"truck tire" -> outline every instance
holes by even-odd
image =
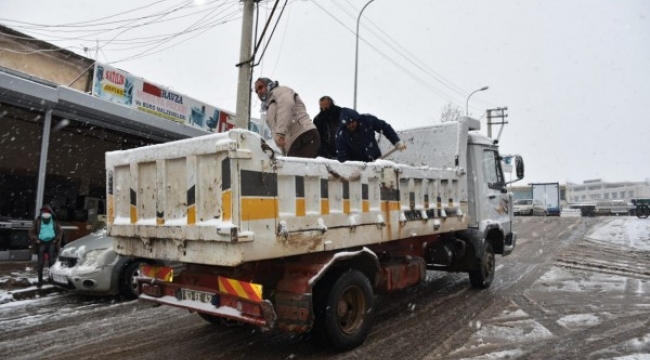
[[[484,244],[481,256],[477,261],[477,269],[468,271],[469,277],[472,287],[480,289],[484,289],[489,288],[494,278],[495,270],[495,256],[493,248],[489,241],[485,241]]]
[[[337,279],[327,294],[316,294],[316,296],[324,295],[324,302],[317,304],[315,332],[321,341],[340,351],[344,351],[357,347],[363,343],[371,327],[374,316],[373,310],[374,298],[372,287],[367,277],[361,272],[357,270],[351,270],[344,273]]]
[[[120,281],[119,286],[119,291],[122,296],[128,300],[132,300],[137,298],[139,294],[137,288],[137,284],[135,278],[140,276],[140,265],[144,263],[141,261],[134,261],[126,266],[119,277]]]

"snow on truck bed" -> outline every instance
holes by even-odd
[[[242,130],[237,130],[135,149],[106,153],[109,234],[116,238],[116,251],[121,254],[149,258],[215,265],[234,266],[251,261],[354,247],[412,237],[467,229],[467,202],[466,157],[468,121],[460,121],[430,127],[401,135],[409,147],[405,152],[393,154],[396,161],[380,160],[373,163],[351,162],[342,163],[327,159],[307,159],[278,156],[257,134]]]

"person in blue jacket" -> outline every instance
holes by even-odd
[[[341,125],[339,127],[336,139],[337,157],[340,162],[351,161],[356,161],[371,162],[381,157],[382,155],[375,137],[375,133],[383,134],[391,143],[401,151],[405,150],[406,146],[400,139],[392,127],[386,122],[370,114],[360,114],[355,110],[347,108],[342,108],[340,116]]]
[[[50,269],[53,265],[60,245],[63,234],[62,228],[54,216],[52,208],[48,205],[44,205],[40,210],[40,214],[34,221],[28,233],[33,245],[37,246],[38,252],[38,262],[37,266],[38,278],[37,288],[41,289],[43,282],[43,276],[44,260],[45,254],[48,254],[48,262]]]

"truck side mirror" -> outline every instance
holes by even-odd
[[[522,157],[520,156],[516,156],[515,159],[515,165],[516,175],[519,180],[524,178],[524,162]]]

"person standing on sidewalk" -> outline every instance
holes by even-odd
[[[38,250],[38,263],[37,267],[38,275],[38,289],[42,287],[43,280],[44,256],[48,253],[48,259],[49,267],[53,266],[57,250],[57,245],[61,240],[63,232],[55,218],[51,206],[45,205],[40,210],[40,215],[34,221],[29,233],[29,238]]]

